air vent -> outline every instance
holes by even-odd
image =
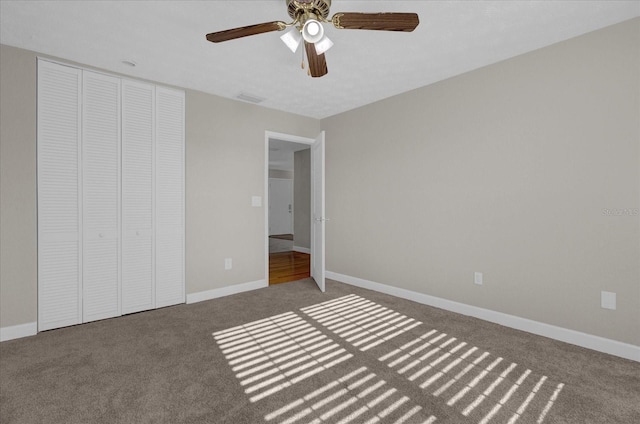
[[[257,96],[245,93],[241,93],[236,96],[237,99],[248,102],[256,104],[263,102],[266,99]]]

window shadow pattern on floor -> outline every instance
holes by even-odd
[[[358,423],[430,424],[437,422],[442,410],[457,417],[460,423],[543,423],[564,388],[564,384],[435,329],[425,328],[423,323],[357,295],[350,295],[300,309],[301,314],[289,312],[214,333],[214,338],[251,403],[271,401],[264,422],[285,424]],[[414,386],[413,398],[358,360],[358,354],[374,356],[379,364]],[[269,398],[279,392],[286,395]],[[423,397],[415,396],[416,390]]]

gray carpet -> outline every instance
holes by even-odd
[[[0,423],[25,423],[452,423],[640,423],[640,364],[374,292],[328,281],[326,294],[320,293],[312,281],[305,280],[191,305],[182,305],[41,333],[37,336],[0,343]]]

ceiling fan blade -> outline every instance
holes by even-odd
[[[308,59],[310,75],[313,77],[321,77],[327,74],[328,72],[326,61],[324,53],[319,55],[317,54],[314,43],[309,43],[305,41],[305,46],[306,54]]]
[[[216,43],[258,34],[275,31],[284,30],[286,27],[286,23],[279,21],[272,21],[274,22],[269,22],[231,29],[210,33],[206,35],[207,40]]]
[[[337,13],[332,17],[332,21],[335,27],[341,29],[355,29],[374,30],[411,32],[419,25],[419,19],[417,13]]]

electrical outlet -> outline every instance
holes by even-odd
[[[483,283],[483,274],[480,272],[475,272],[474,275],[474,283],[477,285],[482,285]]]
[[[616,310],[616,293],[613,292],[601,291],[601,308],[613,310]]]
[[[232,269],[232,258],[225,258],[225,270],[228,270]]]

